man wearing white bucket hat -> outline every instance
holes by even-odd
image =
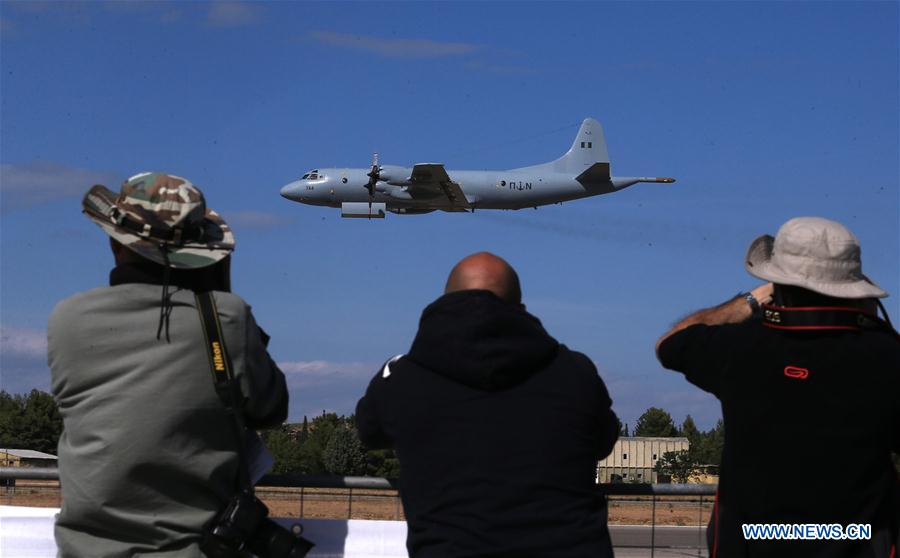
[[[664,367],[682,372],[690,382],[715,395],[721,402],[725,426],[725,438],[718,495],[707,534],[710,557],[896,557],[900,509],[900,487],[890,452],[900,453],[900,340],[887,319],[877,318],[878,299],[889,295],[862,273],[860,242],[844,225],[823,218],[803,217],[786,221],[774,238],[765,234],[751,244],[744,263],[749,274],[769,282],[717,306],[696,312],[679,322],[657,342],[657,356]],[[754,530],[768,524],[786,524],[792,531],[786,535]]]
[[[230,291],[229,264],[235,237],[219,215],[207,207],[202,192],[184,178],[160,173],[141,173],[125,181],[119,194],[97,184],[86,193],[81,208],[109,236],[116,263],[110,275],[110,285],[78,294],[59,303],[51,315],[48,330],[48,349],[53,391],[65,424],[58,450],[63,502],[54,530],[60,557],[138,556],[200,557],[202,545],[213,544],[203,530],[242,488],[251,429],[280,425],[286,416],[288,399],[284,376],[267,354],[265,334],[257,327],[249,306]],[[209,315],[197,311],[211,307]]]

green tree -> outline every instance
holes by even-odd
[[[280,428],[267,431],[262,435],[266,446],[273,457],[275,462],[271,472],[276,474],[297,473],[302,473],[301,444],[297,441],[293,440],[285,425]]]
[[[673,437],[677,435],[677,430],[670,414],[664,410],[656,407],[651,407],[640,416],[634,430],[634,436],[639,437]]]
[[[346,423],[346,418],[339,417],[334,413],[324,413],[320,416],[315,418],[309,425],[309,432],[308,436],[301,446],[300,453],[301,469],[304,474],[323,474],[328,472],[322,456],[334,430],[339,426]]]
[[[697,459],[701,456],[702,444],[701,442],[702,434],[696,426],[691,416],[687,415],[679,431],[680,436],[687,438],[690,444],[689,450],[693,458]]]
[[[660,458],[654,466],[654,469],[661,478],[666,477],[670,478],[672,482],[678,483],[682,483],[686,482],[696,467],[697,463],[688,450],[675,451],[665,452]]]
[[[719,420],[714,428],[702,434],[700,444],[700,448],[696,455],[698,462],[702,464],[720,465],[722,452],[724,445],[725,438],[724,423],[722,419]]]
[[[26,399],[24,412],[25,434],[31,449],[53,454],[57,453],[57,446],[63,427],[62,419],[55,401],[50,394],[35,389],[31,391]]]
[[[393,449],[380,449],[376,450],[369,450],[366,455],[366,475],[390,478],[398,478],[400,474],[400,464],[395,452]]]
[[[334,428],[328,442],[323,451],[322,459],[326,470],[332,474],[345,476],[352,475],[361,475],[365,473],[366,465],[366,456],[355,429],[345,424],[341,424]]]
[[[7,448],[26,448],[25,441],[20,437],[23,429],[24,398],[20,395],[12,395],[5,391],[0,391],[0,447]]]
[[[62,419],[55,402],[50,394],[34,389],[26,396],[9,394],[5,391],[0,391],[0,447],[10,448],[29,449],[55,454],[59,438],[62,432]]]
[[[298,439],[298,442],[301,444],[305,442],[309,435],[309,424],[307,416],[304,415],[302,424]]]

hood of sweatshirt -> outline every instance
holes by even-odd
[[[556,356],[559,346],[558,342],[545,331],[539,320],[521,307],[504,301],[488,290],[467,290],[444,295],[424,309],[420,320],[419,329],[410,351],[406,357],[425,368],[466,386],[487,391],[497,391],[516,385],[548,365]]]

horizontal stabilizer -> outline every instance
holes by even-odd
[[[610,164],[607,162],[597,162],[592,165],[586,170],[577,176],[576,180],[583,185],[606,183],[610,181]]]

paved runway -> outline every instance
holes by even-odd
[[[614,548],[614,558],[695,558],[699,556],[705,558],[709,555],[704,549],[700,555],[696,549],[661,549],[657,548],[652,554],[649,548],[644,549],[638,548]]]
[[[638,525],[611,525],[610,530],[615,552],[616,558],[640,558],[647,557],[660,558],[703,557],[708,556],[705,537],[706,527],[657,526],[654,533],[650,526]],[[654,545],[651,553],[651,541]]]

